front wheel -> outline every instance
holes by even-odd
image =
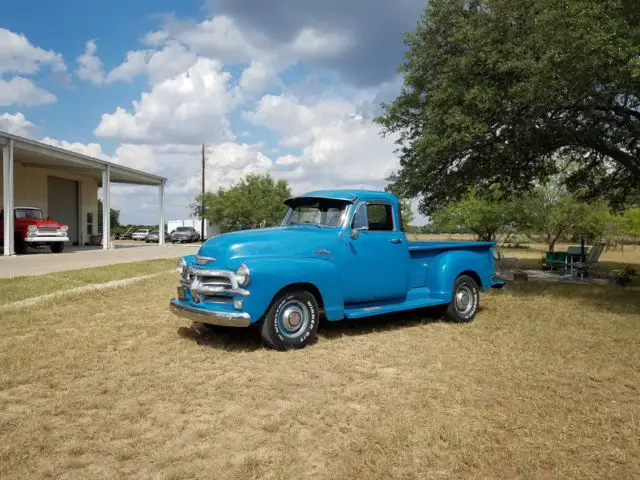
[[[314,295],[305,290],[290,290],[278,294],[271,304],[262,321],[261,334],[263,341],[269,346],[279,350],[285,350],[299,348],[303,348],[315,340],[319,322],[319,312],[317,300]]]
[[[454,282],[451,301],[446,310],[445,317],[451,321],[460,323],[467,322],[471,322],[474,318],[479,308],[479,289],[475,280],[467,275],[461,275]]]
[[[14,249],[15,247],[15,253],[21,255],[26,255],[28,252],[28,243],[24,241],[24,239],[20,236],[16,235]]]
[[[62,252],[64,248],[64,244],[61,242],[57,242],[59,243],[51,243],[50,246],[52,253],[60,253]]]

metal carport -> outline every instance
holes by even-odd
[[[144,172],[53,146],[0,131],[0,144],[2,155],[2,178],[3,208],[5,212],[12,212],[14,207],[14,172],[16,163],[33,168],[44,168],[62,172],[68,172],[95,179],[103,189],[103,224],[102,241],[103,249],[110,248],[110,187],[111,183],[159,186],[160,231],[164,231],[165,217],[164,189],[166,178]],[[4,215],[4,256],[15,254],[14,243],[14,230],[13,215]],[[164,236],[160,234],[159,245],[164,245]]]

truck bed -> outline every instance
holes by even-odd
[[[472,249],[480,247],[485,248],[495,245],[495,242],[465,241],[460,242],[454,241],[443,242],[433,241],[414,241],[416,242],[409,241],[408,246],[409,252],[417,252],[433,250],[442,250],[465,249]]]

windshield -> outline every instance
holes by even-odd
[[[190,227],[179,227],[175,230],[178,232],[186,232],[190,231]]]
[[[145,229],[139,229],[141,230],[137,230],[136,233],[147,233],[150,231]]]
[[[290,225],[311,224],[321,226],[336,227],[341,225],[348,203],[342,200],[329,199],[299,198],[292,202],[289,206],[289,210],[282,225]]]
[[[35,219],[40,220],[44,219],[43,215],[41,210],[37,209],[15,209],[15,219]]]
[[[159,231],[151,231],[150,234],[153,235],[158,235],[159,233]]]

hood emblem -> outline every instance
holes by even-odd
[[[198,256],[196,256],[195,263],[199,265],[205,265],[216,261],[216,258],[212,257]]]
[[[314,254],[323,255],[330,255],[331,253],[331,251],[326,249],[319,249],[314,252]]]

